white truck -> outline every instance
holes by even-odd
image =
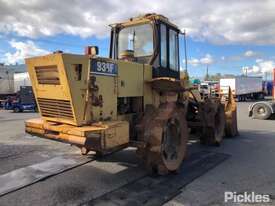
[[[217,92],[219,83],[218,81],[203,81],[205,82],[201,82],[198,86],[198,90],[199,88],[200,93],[202,96],[206,96],[210,95],[213,96],[218,95],[218,90]]]
[[[239,76],[238,76],[237,76],[233,78],[224,78],[220,79],[220,95],[224,95],[228,94],[228,91],[229,87],[230,87],[233,94],[237,101],[244,101],[248,99],[262,99],[264,98],[263,89],[262,77]]]
[[[28,72],[22,72],[18,73],[14,73],[14,91],[15,93],[19,91],[20,91],[20,87],[23,86],[31,86],[31,83],[30,78]]]

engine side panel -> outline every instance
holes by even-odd
[[[32,85],[38,106],[40,113],[44,120],[65,123],[75,125],[79,125],[83,124],[84,114],[83,106],[85,103],[87,87],[87,81],[82,81],[87,78],[87,71],[88,57],[82,55],[60,54],[50,54],[50,55],[26,59],[26,62]],[[75,74],[74,65],[82,65],[81,81],[76,81],[74,74]]]

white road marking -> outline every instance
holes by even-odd
[[[67,158],[60,156],[61,157],[56,157],[46,161],[36,164],[28,166],[23,168],[17,169],[2,175],[0,175],[0,196],[2,196],[8,193],[29,185],[39,181],[53,175],[55,175],[69,169],[88,162],[92,160],[91,159],[85,158],[77,159]]]

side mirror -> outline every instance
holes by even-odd
[[[85,49],[85,55],[94,56],[98,55],[99,51],[99,48],[96,46],[87,46]]]

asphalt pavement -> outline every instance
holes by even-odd
[[[269,194],[273,201],[268,205],[275,205],[275,120],[254,120],[248,117],[248,103],[238,103],[238,120],[240,136],[230,139],[225,139],[223,143],[220,147],[209,147],[203,146],[196,142],[190,142],[189,148],[189,157],[198,152],[205,151],[227,155],[230,157],[221,162],[178,189],[177,193],[171,196],[167,199],[165,205],[235,205],[232,203],[224,203],[224,191],[230,191],[239,193],[248,192],[255,192],[259,194]],[[79,205],[88,203],[107,194],[122,188],[127,191],[125,185],[134,184],[141,179],[149,179],[140,161],[136,156],[134,148],[129,148],[124,150],[103,158],[95,160],[93,154],[83,158],[89,159],[87,163],[71,168],[56,175],[51,176],[35,183],[4,195],[0,197],[0,206],[13,205]],[[65,144],[31,136],[24,133],[24,120],[39,116],[34,113],[14,113],[7,111],[0,111],[0,175],[4,175],[27,167],[49,161],[56,157],[65,156],[73,159],[79,158],[80,152],[78,148]],[[154,177],[153,182],[159,182],[161,177]],[[165,194],[165,187],[162,192]],[[182,169],[181,173],[186,172]]]

